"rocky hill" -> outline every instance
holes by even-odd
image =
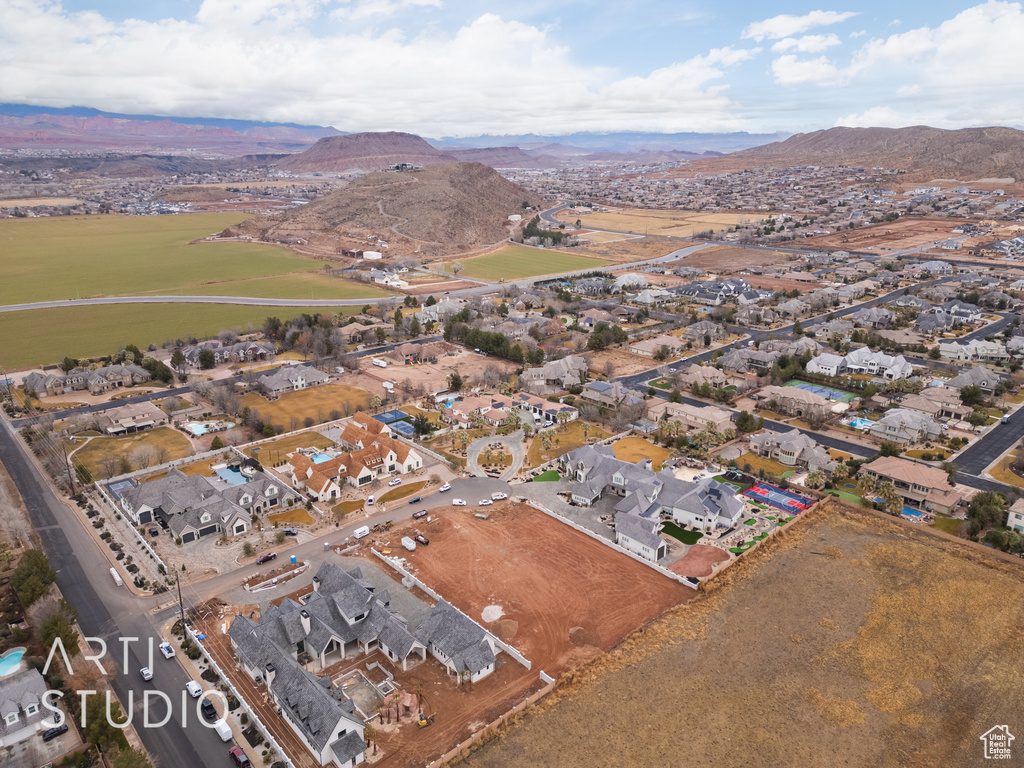
[[[1009,128],[998,127],[952,130],[917,126],[897,129],[879,128],[849,128],[841,127],[793,136],[783,141],[737,152],[727,156],[732,160],[741,160],[777,166],[794,165],[847,165],[882,166],[920,172],[932,177],[967,179],[1012,177],[1018,179],[1024,176],[1024,132]]]
[[[230,235],[241,234],[263,239],[291,242],[303,241],[303,250],[327,255],[368,239],[372,234],[383,238],[390,244],[389,255],[417,252],[426,256],[438,256],[464,252],[472,248],[501,241],[508,236],[508,215],[522,212],[524,203],[539,205],[539,198],[505,179],[489,167],[478,163],[445,163],[412,172],[371,173],[356,179],[343,188],[304,206],[271,216],[253,218],[225,232]]]
[[[296,173],[319,172],[339,172],[351,170],[375,171],[385,169],[400,163],[409,163],[420,166],[425,166],[452,162],[455,158],[440,150],[436,149],[423,139],[413,134],[397,132],[369,132],[327,137],[319,140],[307,150],[284,159],[276,165],[280,169]]]
[[[494,147],[492,148],[473,148],[448,150],[448,154],[461,161],[470,162],[477,162],[497,168],[548,168],[557,167],[562,163],[559,159],[548,155],[528,153],[517,147]]]

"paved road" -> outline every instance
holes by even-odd
[[[501,475],[501,479],[505,481],[513,479],[521,467],[525,458],[526,452],[523,442],[524,432],[520,430],[509,435],[504,436],[484,437],[477,440],[467,446],[467,467],[475,477],[487,477],[478,460],[485,449],[490,445],[499,443],[508,447],[512,458],[512,463]]]

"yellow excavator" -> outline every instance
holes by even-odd
[[[435,715],[434,714],[426,715],[423,712],[419,713],[418,728],[424,728],[429,726],[433,723]]]

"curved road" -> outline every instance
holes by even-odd
[[[472,474],[477,477],[488,477],[479,464],[479,458],[483,451],[490,445],[499,443],[509,448],[512,458],[512,464],[501,474],[500,479],[504,481],[509,481],[516,476],[524,461],[526,452],[523,443],[524,431],[520,430],[509,435],[503,436],[483,437],[474,442],[467,447],[467,466]]]

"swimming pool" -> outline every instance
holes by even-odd
[[[224,481],[232,485],[241,485],[246,484],[249,480],[242,473],[239,469],[228,467],[221,467],[216,469],[216,474]]]
[[[903,506],[901,514],[904,515],[919,518],[923,517],[924,512],[905,506]]]
[[[23,666],[22,659],[27,649],[23,647],[10,650],[0,656],[0,677],[5,677],[20,671]]]
[[[201,436],[209,432],[222,431],[233,427],[235,423],[229,422],[218,422],[211,421],[207,422],[191,422],[186,424],[186,428],[196,436]]]
[[[330,460],[334,457],[329,454],[321,453],[313,456],[311,460],[315,464],[323,463]]]
[[[856,429],[868,429],[874,422],[868,419],[864,419],[859,417],[855,417],[842,422]]]

